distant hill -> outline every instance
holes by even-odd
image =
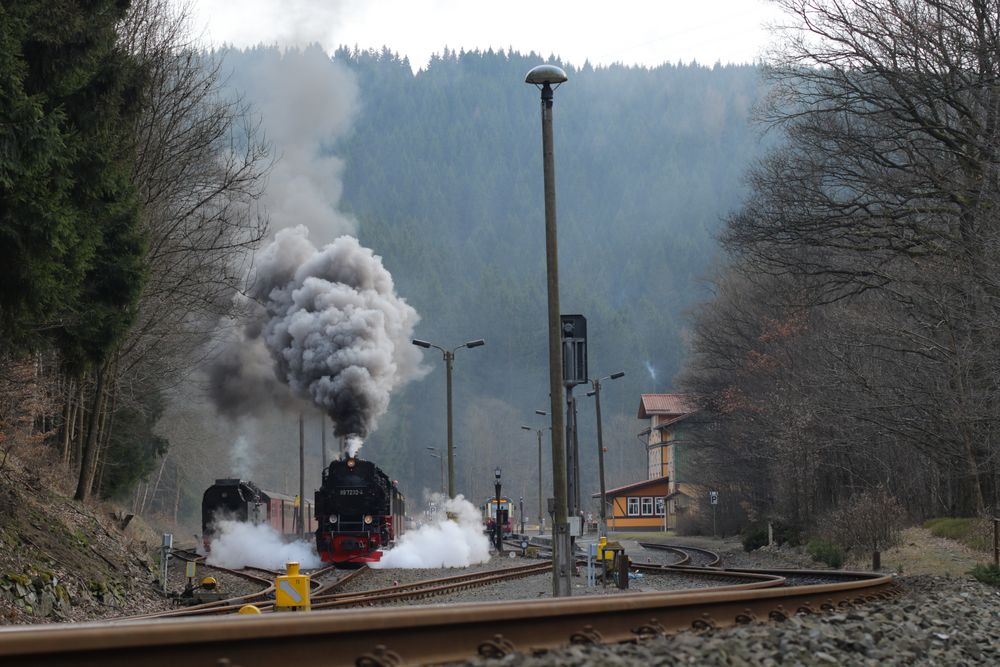
[[[333,57],[356,73],[362,106],[346,138],[327,148],[345,161],[342,206],[359,219],[361,241],[383,256],[400,292],[423,316],[416,335],[448,347],[483,336],[487,347],[460,353],[455,367],[456,417],[460,486],[476,496],[492,491],[492,466],[530,455],[534,441],[519,425],[536,425],[533,410],[547,406],[546,304],[539,92],[522,82],[527,71],[545,59],[533,53],[446,51],[415,75],[407,61],[391,53],[341,49]],[[634,436],[642,427],[634,417],[639,392],[668,390],[684,356],[685,311],[707,294],[700,280],[710,273],[719,253],[714,238],[723,218],[743,198],[742,172],[762,151],[760,134],[747,118],[762,89],[758,71],[754,66],[566,67],[570,80],[555,93],[555,134],[562,310],[589,318],[591,374],[626,370],[626,378],[606,387],[605,417],[619,426],[609,434],[607,446],[620,449],[620,463],[610,464],[609,483],[628,482],[644,472],[643,454]],[[437,465],[423,449],[445,443],[444,370],[433,349],[426,361],[436,367],[430,376],[394,395],[390,412],[364,452],[400,477],[411,493],[423,486],[436,486]],[[585,489],[596,479],[592,408],[580,389]],[[241,66],[280,56],[273,48],[227,53],[227,63],[239,74]],[[512,473],[514,487],[530,489],[534,468]],[[248,100],[267,92],[248,90]]]

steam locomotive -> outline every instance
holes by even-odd
[[[272,491],[264,491],[251,481],[233,478],[219,479],[204,492],[202,502],[202,534],[205,550],[209,551],[211,540],[215,537],[218,521],[228,520],[258,524],[267,524],[291,540],[298,534],[297,508],[298,504],[295,498]],[[312,532],[317,525],[313,513],[312,502],[306,501],[305,514],[306,530]]]
[[[323,473],[321,487],[315,494],[317,551],[324,562],[331,562],[340,567],[348,567],[381,560],[381,550],[388,546],[398,536],[402,534],[405,511],[405,499],[394,482],[372,462],[352,457],[333,461]]]

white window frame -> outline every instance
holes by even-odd
[[[659,496],[655,497],[654,506],[654,512],[655,516],[665,516],[666,498],[663,496]]]
[[[641,497],[641,515],[645,517],[648,516],[653,516],[654,508],[654,504],[653,497]]]
[[[626,497],[627,516],[631,517],[636,516],[640,516],[640,501],[639,497]]]

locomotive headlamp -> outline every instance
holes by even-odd
[[[356,463],[355,459],[353,458],[349,458],[347,462],[347,467],[351,468],[355,467]]]
[[[330,523],[337,523],[338,519],[338,515],[334,514],[333,514],[329,516],[329,519]]]
[[[365,515],[364,518],[364,523],[367,524],[371,524],[374,518],[370,515]]]

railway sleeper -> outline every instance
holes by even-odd
[[[603,643],[603,639],[600,633],[591,625],[587,624],[579,631],[572,633],[569,638],[570,644],[575,645],[594,645]]]
[[[513,643],[505,638],[500,634],[495,634],[493,639],[483,642],[478,646],[477,651],[478,655],[484,658],[493,659],[502,658],[515,652],[516,649]]]
[[[666,635],[667,632],[663,625],[654,617],[647,623],[631,629],[631,632],[636,635],[637,640],[653,639],[657,637]]]
[[[402,657],[397,653],[388,649],[385,645],[379,644],[375,648],[371,653],[364,654],[357,658],[356,663],[357,667],[397,667],[403,663]]]

